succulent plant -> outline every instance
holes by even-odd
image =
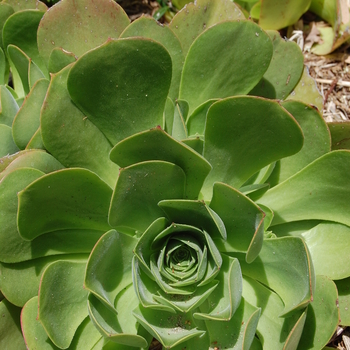
[[[0,348],[9,349],[147,349],[154,337],[167,349],[321,349],[328,343],[339,323],[349,325],[349,262],[347,243],[350,232],[349,189],[350,154],[348,150],[331,151],[330,132],[319,111],[322,101],[303,65],[303,56],[295,43],[285,41],[274,31],[263,31],[257,24],[245,19],[241,11],[229,0],[199,0],[177,13],[169,26],[162,26],[152,19],[143,17],[130,24],[126,15],[116,3],[108,0],[63,0],[46,11],[37,9],[38,1],[29,2],[34,9],[21,10],[10,0],[0,3],[9,12],[3,20],[1,108],[1,137],[0,226],[0,282],[1,294]],[[10,68],[14,87],[5,86]]]

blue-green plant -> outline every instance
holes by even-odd
[[[131,23],[117,3],[107,0],[63,0],[48,10],[18,9],[10,0],[0,4],[10,12],[2,27],[1,145],[0,218],[0,286],[1,290],[0,347],[6,349],[147,349],[154,337],[167,349],[321,349],[328,343],[339,323],[349,325],[349,196],[350,153],[346,150],[331,151],[330,132],[317,107],[322,107],[314,83],[304,70],[302,54],[295,43],[285,41],[274,31],[265,32],[257,24],[245,19],[241,11],[229,0],[199,0],[177,13],[169,26],[160,26],[155,20],[143,17]],[[6,85],[10,70],[13,78],[13,89]]]

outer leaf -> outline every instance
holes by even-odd
[[[350,268],[349,264],[345,263],[349,258],[347,245],[350,235],[350,227],[344,225],[333,223],[322,223],[309,230],[302,234],[303,237],[309,249],[315,270],[317,275],[324,275],[334,280],[342,279],[350,276]]]
[[[102,236],[95,246],[90,255],[86,269],[84,285],[85,288],[114,309],[114,302],[117,295],[125,288],[132,283],[132,264],[133,250],[137,240],[132,237],[118,233],[113,229]]]
[[[275,214],[272,225],[292,221],[316,219],[334,221],[348,225],[350,224],[350,218],[347,214],[350,209],[349,195],[350,184],[350,180],[348,175],[350,171],[350,151],[334,151],[319,158],[296,174],[292,177],[268,191],[259,201],[273,210]],[[333,183],[336,177],[338,183]]]
[[[19,3],[18,0],[3,0],[4,3],[9,4],[17,13],[17,11],[21,11],[24,9],[36,9],[44,12],[45,11],[47,10],[47,6],[42,2],[37,0],[27,0],[23,3]]]
[[[240,262],[243,275],[250,277],[262,283],[277,293],[284,303],[284,309],[280,316],[286,316],[291,313],[308,305],[312,298],[315,286],[315,277],[311,260],[304,242],[301,238],[295,237],[285,237],[265,240],[261,252],[252,264],[248,264],[240,258]]]
[[[72,63],[76,61],[76,56],[72,53],[65,50],[61,48],[54,48],[51,53],[49,59],[48,68],[50,73],[56,73],[58,72],[65,67]]]
[[[88,312],[86,305],[87,292],[83,288],[83,281],[86,262],[58,261],[51,264],[45,271],[42,277],[39,292],[39,319],[51,340],[54,344],[60,348],[67,348],[71,343],[78,327],[87,316]]]
[[[13,7],[8,4],[7,4],[2,1],[0,4],[0,32],[2,32],[4,24],[8,18],[9,17],[15,12],[13,8]],[[2,35],[0,35],[0,45],[3,49],[4,48],[3,44]]]
[[[209,2],[205,0],[199,0],[194,3],[189,4],[179,12],[176,15],[171,22],[170,27],[180,40],[182,45],[184,54],[186,55],[193,41],[206,29],[217,23],[229,20],[245,19],[242,13],[237,6],[230,1],[226,0],[215,0]]]
[[[195,41],[191,47],[186,58],[182,74],[182,78],[180,88],[180,98],[188,101],[190,108],[189,114],[192,113],[194,109],[209,99],[220,98],[248,93],[261,79],[268,67],[272,56],[272,44],[267,34],[261,30],[262,29],[252,22],[244,21],[231,21],[218,24],[210,28],[201,34]],[[259,56],[251,55],[251,52],[259,52]],[[249,55],[249,64],[247,64],[246,56]]]
[[[120,37],[124,38],[136,36],[152,39],[162,44],[166,48],[170,55],[172,60],[172,80],[169,92],[169,96],[174,102],[178,97],[181,74],[184,58],[181,45],[178,39],[171,29],[167,26],[162,26],[152,18],[140,17],[129,25],[123,32]]]
[[[163,211],[157,206],[158,202],[164,199],[174,199],[183,198],[185,187],[185,175],[181,168],[171,163],[160,161],[150,161],[136,164],[121,170],[113,195],[109,213],[109,221],[112,226],[129,233],[135,233],[135,231],[144,232],[153,221],[158,218],[164,216]]]
[[[263,241],[264,225],[263,225],[265,214],[255,203],[235,189],[223,183],[215,183],[213,189],[213,195],[210,206],[219,216],[222,219],[227,231],[227,240],[220,240],[214,239],[220,251],[232,252],[236,251],[243,252],[247,252],[247,262],[252,262],[260,252]]]
[[[279,317],[284,308],[283,302],[278,295],[258,282],[246,277],[243,278],[243,295],[246,301],[253,305],[261,307],[261,314],[257,328],[257,333],[264,349],[296,349],[305,323],[306,313],[301,311],[296,312],[289,317],[285,318]]]
[[[19,193],[18,228],[21,235],[24,239],[31,240],[45,233],[66,229],[84,229],[107,230],[110,228],[107,222],[108,208],[112,191],[98,176],[88,170],[80,169],[67,169],[46,175],[34,182],[25,189]]]
[[[250,93],[250,95],[255,95],[275,99],[285,99],[291,92],[298,82],[303,72],[303,67],[304,57],[298,45],[295,42],[283,40],[278,31],[269,31],[267,32],[271,39],[273,44],[273,55],[269,66],[263,77]],[[286,66],[286,59],[288,59],[289,64]]]
[[[138,305],[138,301],[135,295],[132,284],[130,285],[120,294],[122,294],[118,299],[116,307],[118,310],[112,311],[104,306],[97,298],[90,294],[88,301],[89,314],[95,326],[104,337],[108,337],[111,341],[126,346],[130,346],[146,348],[147,346],[147,342],[143,337],[136,334],[137,329],[136,324],[136,320],[130,311]]]
[[[332,150],[343,149],[350,149],[350,140],[349,136],[350,128],[350,123],[346,122],[330,122],[332,123],[327,123],[328,126],[331,134],[332,144]]]
[[[6,125],[2,124],[0,124],[0,157],[3,157],[16,152],[20,150],[18,148],[16,145],[13,140],[12,135],[12,131],[10,127]]]
[[[8,126],[11,127],[15,116],[19,108],[15,100],[8,89],[4,86],[0,86],[0,124],[3,124]]]
[[[24,149],[27,145],[39,127],[40,125],[40,112],[49,84],[47,80],[41,78],[34,86],[30,93],[26,96],[25,100],[16,116],[12,127],[14,140],[20,149]]]
[[[22,350],[26,349],[20,329],[20,309],[16,307],[9,302],[5,299],[0,302],[0,316],[1,314],[0,323],[0,345],[2,349],[9,349],[9,344],[11,344],[10,346],[15,349]]]
[[[54,345],[49,338],[40,322],[37,318],[38,310],[38,297],[34,297],[26,303],[21,314],[21,324],[24,338],[28,348],[30,349],[51,350],[58,350],[59,348]],[[68,349],[71,350],[82,350],[91,349],[93,345],[102,337],[93,325],[89,318],[87,317],[78,328],[71,344]]]
[[[182,343],[189,339],[200,335],[205,332],[197,329],[198,328],[193,327],[191,321],[189,320],[190,316],[185,314],[176,314],[176,315],[166,312],[159,311],[156,313],[152,310],[141,308],[143,307],[138,307],[133,312],[139,323],[150,333],[160,341],[165,348],[170,348]]]
[[[6,22],[3,28],[3,43],[4,47],[11,45],[17,46],[21,50],[34,61],[41,71],[47,74],[46,68],[42,58],[39,53],[37,43],[37,30],[42,17],[43,17],[44,12],[36,10],[29,9],[27,10],[17,12],[10,17]]]
[[[278,30],[293,24],[297,22],[303,13],[307,11],[311,3],[311,0],[296,0],[292,2],[287,1],[273,0],[261,0],[261,5],[259,23],[263,29],[274,29]]]
[[[133,135],[117,144],[112,150],[110,154],[111,160],[123,167],[129,166],[135,163],[150,160],[161,160],[173,163],[181,167],[186,175],[186,197],[190,199],[197,199],[199,191],[203,184],[205,178],[208,174],[211,168],[210,164],[202,157],[200,156],[189,147],[177,141],[158,127],[153,129]],[[140,143],[143,146],[140,148]]]
[[[48,151],[54,155],[61,163],[67,167],[81,167],[89,169],[97,174],[108,183],[112,188],[115,184],[118,168],[108,158],[108,154],[111,150],[111,146],[104,136],[72,102],[67,90],[67,78],[70,68],[68,67],[52,77],[48,92],[42,109],[41,118],[41,133],[44,144]]]
[[[340,324],[345,326],[349,326],[350,324],[350,278],[345,279],[336,281],[335,282],[338,292],[339,311],[340,313]]]
[[[237,96],[214,103],[208,112],[206,125],[204,155],[214,168],[207,178],[202,191],[205,199],[211,198],[212,184],[217,181],[222,181],[233,187],[238,188],[243,185],[246,180],[260,169],[274,161],[293,154],[301,149],[303,142],[303,137],[301,129],[294,119],[275,101],[267,100],[262,98],[243,96]]]
[[[92,0],[67,0],[59,2],[46,13],[41,22],[38,31],[38,50],[47,63],[51,53],[54,48],[59,47],[67,51],[72,52],[77,56],[80,56],[86,52],[102,44],[109,38],[117,38],[129,23],[129,19],[121,7],[113,1],[103,0],[96,1]]]
[[[339,322],[339,311],[336,305],[337,301],[337,290],[335,284],[331,280],[324,276],[317,276],[316,282],[317,286],[314,296],[313,303],[309,304],[304,330],[299,344],[298,349],[302,350],[317,349],[321,349],[326,346],[336,330]]]
[[[87,53],[76,62],[70,72],[68,80],[68,90],[74,102],[87,114],[89,118],[106,136],[113,145],[125,138],[133,134],[162,124],[163,118],[163,112],[171,80],[171,59],[164,47],[157,43],[147,39],[135,38],[110,40],[105,44]],[[89,86],[87,92],[85,86]]]

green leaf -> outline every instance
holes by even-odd
[[[303,142],[302,132],[295,119],[280,106],[278,102],[256,97],[238,96],[215,102],[208,111],[205,136],[204,156],[213,167],[204,184],[202,191],[205,199],[210,198],[214,181],[221,181],[233,187],[238,188],[244,184],[252,175],[265,166],[279,159],[296,153],[301,149]]]
[[[173,122],[173,126],[171,134],[174,138],[178,140],[185,139],[187,136],[187,129],[185,123],[188,114],[189,108],[188,102],[184,100],[177,100],[175,104],[174,117]]]
[[[78,258],[78,255],[61,255],[60,257],[56,256],[51,256],[32,260],[14,264],[10,264],[0,263],[0,277],[1,291],[11,303],[17,306],[23,307],[28,300],[37,295],[41,276],[46,267],[51,263],[59,259],[71,259]]]
[[[217,288],[207,297],[205,302],[200,307],[200,312],[193,313],[196,319],[212,320],[215,321],[229,321],[239,306],[242,294],[242,276],[239,261],[235,258],[229,257],[225,255],[222,255],[223,264],[222,265],[219,274],[215,277],[219,282],[219,288]]]
[[[18,229],[22,237],[27,240],[31,240],[45,233],[58,230],[71,229],[83,229],[106,230],[110,229],[107,220],[110,199],[113,191],[95,174],[86,169],[76,169],[65,169],[43,176],[19,193],[18,225]]]
[[[304,67],[303,74],[295,88],[287,98],[287,100],[291,99],[306,103],[306,104],[310,104],[316,107],[322,115],[323,109],[323,98],[318,89],[315,81],[310,75],[307,67]]]
[[[171,137],[159,127],[158,127],[153,129],[136,134],[118,143],[112,150],[110,154],[110,159],[122,167],[126,167],[138,162],[150,160],[161,160],[173,163],[182,168],[186,176],[186,198],[193,199],[197,199],[198,195],[203,183],[211,168],[208,162],[189,147]],[[140,143],[143,146],[140,148]]]
[[[165,348],[173,347],[184,342],[189,339],[200,335],[205,332],[192,326],[188,319],[190,317],[185,314],[177,314],[175,315],[167,312],[161,311],[154,312],[153,310],[145,309],[140,306],[132,312],[140,324],[157,339],[160,341]]]
[[[0,85],[4,85],[8,82],[9,66],[4,52],[0,46]],[[0,2],[0,10],[2,4]],[[1,22],[1,17],[0,20]],[[1,43],[1,38],[0,41]]]
[[[250,304],[242,298],[241,303],[231,319],[228,321],[214,321],[210,320],[205,322],[208,332],[210,336],[211,350],[216,348],[219,349],[244,350],[253,350],[252,343],[255,337],[256,328],[260,317],[260,310]]]
[[[226,240],[227,236],[225,226],[221,218],[214,210],[209,207],[202,201],[176,200],[161,200],[158,204],[165,213],[170,221],[177,223],[191,225],[206,231],[209,233],[212,238],[216,237]]]
[[[314,350],[321,349],[327,345],[335,332],[339,322],[339,311],[337,307],[337,290],[334,282],[324,276],[317,276],[316,279],[316,290],[315,290],[313,302],[309,304],[305,325],[299,344],[298,349],[303,350]]]
[[[350,184],[350,180],[348,175],[350,171],[350,151],[333,151],[322,156],[287,180],[267,191],[259,201],[273,210],[275,215],[272,225],[293,221],[316,219],[334,221],[350,226],[350,218],[347,214],[350,209],[349,195]],[[337,179],[336,184],[333,179]]]
[[[36,82],[29,94],[22,105],[15,118],[12,127],[12,131],[14,140],[19,148],[22,149],[26,148],[27,145],[39,127],[40,125],[40,113],[43,102],[50,82],[45,79],[41,79]]]
[[[328,125],[331,134],[332,144],[332,150],[343,149],[350,149],[350,139],[348,135],[349,135],[350,129],[350,123],[346,122],[331,122],[326,124]]]
[[[299,47],[295,42],[282,39],[278,31],[266,31],[272,41],[273,47],[273,55],[269,66],[263,77],[260,81],[249,94],[274,99],[285,99],[291,92],[298,82],[303,72],[304,66],[303,64],[304,60],[303,54]],[[285,64],[286,60],[288,60],[289,64]]]
[[[39,68],[45,75],[46,78],[49,78],[45,64],[38,50],[37,39],[37,32],[39,24],[43,16],[44,12],[36,9],[27,9],[29,10],[18,11],[8,18],[3,28],[3,43],[4,47],[8,47],[9,44],[17,47],[31,59],[32,59]]]
[[[144,232],[153,221],[158,218],[164,216],[163,211],[157,206],[158,202],[164,199],[174,199],[183,198],[185,189],[185,175],[181,168],[174,164],[162,161],[146,161],[121,169],[113,195],[109,212],[109,221],[110,225],[128,233],[135,233],[135,231]]]
[[[19,108],[15,100],[10,92],[4,85],[0,86],[0,125],[3,124],[8,126],[11,127],[16,114],[17,113]]]
[[[84,285],[85,289],[91,292],[97,297],[103,301],[113,309],[116,296],[125,288],[132,283],[132,264],[133,250],[136,244],[137,240],[130,236],[118,233],[114,229],[104,234],[97,243],[91,253],[87,264]]]
[[[52,350],[57,350],[60,349],[53,344],[47,335],[41,323],[37,318],[38,310],[38,297],[34,297],[26,303],[21,314],[21,322],[24,339],[29,349]],[[96,329],[88,316],[78,328],[75,334],[72,342],[68,349],[71,350],[84,350],[91,349],[93,345],[101,339],[101,335]]]
[[[275,292],[282,300],[284,304],[284,308],[278,316],[286,317],[298,310],[307,306],[312,299],[315,286],[315,277],[310,256],[304,241],[300,238],[296,237],[284,237],[280,238],[268,239],[264,241],[262,249],[258,257],[251,264],[247,264],[243,258],[239,257],[243,275],[254,279],[262,283]]]
[[[51,53],[50,56],[48,64],[48,68],[50,73],[57,73],[62,69],[74,62],[75,62],[77,58],[76,57],[73,53],[66,51],[64,49],[57,47],[59,48],[54,48]]]
[[[271,290],[258,282],[248,277],[244,276],[243,283],[243,298],[252,305],[261,307],[261,314],[257,328],[257,334],[262,344],[264,349],[296,349],[304,326],[306,316],[306,312],[301,310],[294,313],[290,316],[285,318],[280,317],[280,314],[283,313],[284,305],[280,297]]]
[[[71,69],[68,79],[68,90],[74,102],[105,135],[113,145],[125,138],[136,133],[162,124],[163,118],[163,112],[171,80],[171,57],[163,46],[149,39],[135,38],[110,40],[105,44],[87,53],[78,60]],[[86,86],[90,87],[86,90]]]
[[[274,29],[278,30],[293,24],[297,22],[303,13],[307,11],[310,5],[312,0],[295,0],[291,2],[287,1],[275,0],[265,0],[261,2],[259,22],[260,26],[265,29]]]
[[[347,279],[339,280],[335,281],[336,286],[338,291],[338,300],[339,304],[340,320],[340,324],[346,326],[350,326],[350,278],[345,278]]]
[[[174,32],[179,39],[182,45],[184,54],[186,55],[192,43],[205,29],[210,27],[217,23],[229,20],[237,20],[244,19],[243,14],[235,4],[228,0],[214,0],[209,3],[205,0],[199,0],[194,3],[189,4],[174,16],[169,26]]]
[[[350,233],[350,227],[335,223],[322,223],[309,230],[302,234],[302,235],[309,249],[316,275],[324,275],[334,280],[342,279],[350,276],[350,266],[344,262],[349,258],[347,244]]]
[[[89,314],[95,326],[104,337],[106,337],[113,342],[127,346],[147,348],[147,342],[143,337],[136,334],[137,329],[136,324],[136,320],[130,311],[138,305],[138,301],[135,296],[134,290],[132,285],[129,285],[124,291],[120,292],[121,296],[118,296],[116,308],[118,310],[112,311],[108,308],[98,299],[91,294],[89,295],[88,302]]]
[[[43,141],[46,149],[56,157],[61,163],[67,167],[80,167],[88,169],[94,172],[98,175],[112,187],[114,187],[118,172],[118,168],[114,163],[110,161],[108,155],[111,149],[111,145],[100,131],[74,104],[71,100],[67,90],[66,82],[70,67],[67,68],[52,76],[52,78],[42,110],[41,117],[41,132]]]
[[[252,262],[260,252],[263,241],[264,226],[263,225],[265,214],[255,203],[235,189],[223,183],[215,183],[213,189],[213,195],[210,206],[219,216],[222,220],[226,228],[227,236],[226,240],[213,239],[221,251],[230,252],[238,251],[239,252],[247,252],[247,262]]]
[[[22,350],[27,349],[23,339],[21,331],[20,320],[20,314],[21,310],[9,302],[5,299],[0,302],[0,347],[3,349],[11,349]]]
[[[252,22],[244,21],[230,21],[217,24],[204,32],[195,40],[191,47],[185,60],[180,87],[180,98],[188,101],[190,108],[190,114],[200,105],[209,99],[230,97],[230,96],[247,94],[260,80],[269,66],[273,51],[271,40],[266,33],[261,30],[261,28]],[[259,55],[252,55],[251,52],[259,52]],[[249,65],[245,58],[249,55]]]
[[[169,97],[175,102],[178,97],[181,74],[184,58],[181,45],[178,38],[168,26],[161,26],[158,22],[151,18],[145,17],[140,17],[129,25],[123,32],[119,38],[136,37],[142,37],[155,40],[160,43],[166,48],[170,55],[172,60],[172,80],[169,92]]]
[[[39,313],[38,317],[51,340],[54,344],[60,348],[67,348],[71,343],[78,327],[88,315],[88,311],[86,303],[88,292],[84,290],[83,284],[86,262],[64,261],[57,261],[48,266],[44,272],[41,281],[39,292]]]
[[[17,11],[21,11],[25,9],[35,9],[44,12],[47,10],[47,6],[42,2],[37,0],[27,0],[23,3],[19,3],[18,0],[3,0],[4,3],[9,4],[17,13]]]
[[[3,2],[1,2],[0,5],[0,31],[2,34],[3,28],[3,27],[7,19],[15,12],[12,6]],[[3,48],[4,48],[3,42],[2,35],[0,35],[0,47]]]
[[[3,157],[16,152],[20,150],[18,148],[16,145],[13,140],[12,135],[12,130],[9,126],[2,124],[0,124],[0,157]]]
[[[49,10],[44,16],[40,24],[38,31],[38,50],[47,63],[52,50],[56,48],[61,48],[79,57],[89,50],[93,49],[102,44],[109,38],[118,38],[122,31],[126,28],[129,23],[129,19],[123,9],[116,2],[107,0],[100,0],[97,2],[93,0],[77,0],[73,1],[61,1]]]

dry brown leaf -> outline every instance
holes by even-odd
[[[305,41],[308,47],[312,47],[312,46],[314,43],[321,44],[323,43],[323,40],[321,38],[320,34],[321,34],[316,25],[315,22],[312,22],[311,25],[311,30],[307,37],[306,37]]]

